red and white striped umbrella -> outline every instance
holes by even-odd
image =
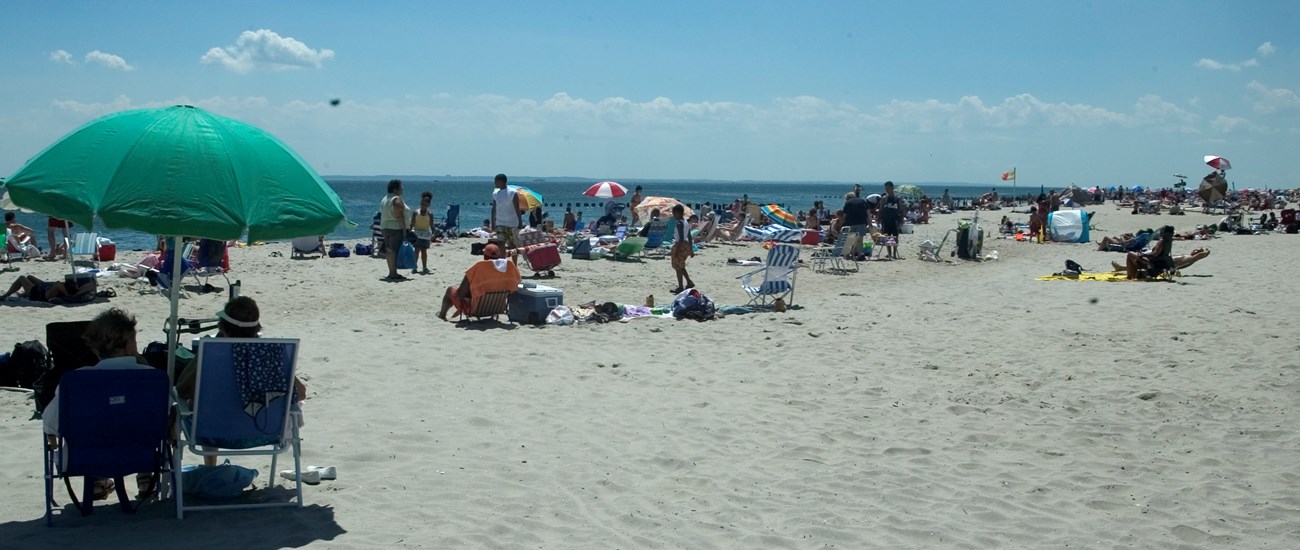
[[[627,194],[627,188],[617,182],[609,181],[603,181],[593,185],[586,190],[583,194],[591,197],[609,199],[621,197]]]
[[[1225,171],[1231,169],[1231,164],[1228,159],[1215,155],[1208,155],[1204,157],[1204,162],[1208,165],[1217,170],[1223,170]]]

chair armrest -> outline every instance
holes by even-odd
[[[767,269],[767,265],[759,265],[758,269],[748,272],[736,277],[736,279],[748,279],[755,275],[763,272]]]

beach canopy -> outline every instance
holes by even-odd
[[[627,195],[627,191],[626,187],[616,182],[610,181],[603,181],[593,185],[584,191],[583,195],[596,198],[612,199]]]
[[[799,226],[796,217],[776,204],[769,204],[759,207],[762,212],[776,223],[787,228],[793,228]]]
[[[1231,164],[1228,159],[1215,155],[1206,155],[1204,158],[1204,162],[1208,165],[1217,170],[1224,171],[1228,170],[1232,168]]]
[[[1223,200],[1226,196],[1228,187],[1226,180],[1221,172],[1216,171],[1210,173],[1204,177],[1199,186],[1198,191],[1198,195],[1208,204]]]
[[[543,205],[544,201],[541,194],[526,187],[514,185],[507,185],[508,188],[516,190],[524,199],[528,210],[534,209]]]
[[[674,205],[681,204],[685,209],[685,217],[690,217],[693,213],[690,207],[681,202],[676,199],[668,197],[650,196],[643,199],[635,208],[636,213],[640,219],[645,220],[650,219],[650,212],[655,209],[659,209],[662,217],[667,217],[671,216],[671,211]]]
[[[5,184],[15,205],[91,228],[96,217],[109,229],[130,229],[150,234],[232,240],[247,234],[250,240],[290,239],[298,236],[328,234],[345,218],[340,198],[308,164],[282,142],[259,128],[190,106],[122,111],[96,119],[58,140],[19,169]]]

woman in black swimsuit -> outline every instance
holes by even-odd
[[[6,299],[10,296],[20,291],[24,292],[27,300],[39,302],[48,302],[58,299],[80,295],[84,291],[88,291],[94,288],[89,285],[78,288],[74,285],[62,282],[46,282],[30,275],[20,275],[6,293],[0,296],[0,300]]]

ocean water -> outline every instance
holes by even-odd
[[[636,185],[643,185],[643,195],[672,197],[693,206],[707,203],[728,204],[746,194],[752,204],[776,203],[792,212],[811,209],[814,200],[823,200],[831,210],[839,205],[844,194],[852,190],[853,183],[673,181],[646,181],[626,180],[621,182],[631,191]],[[405,200],[413,207],[418,206],[420,194],[426,191],[433,193],[433,212],[438,222],[443,219],[450,204],[460,204],[460,228],[475,227],[490,215],[490,198],[493,186],[490,178],[443,178],[417,176],[403,178]],[[380,200],[386,195],[387,177],[325,177],[341,198],[348,219],[357,225],[341,224],[327,237],[331,240],[369,239],[372,219]],[[582,214],[585,221],[593,221],[603,214],[604,200],[587,197],[581,194],[597,180],[521,178],[510,183],[530,188],[543,196],[546,210],[558,225],[567,206]],[[98,226],[96,232],[115,240],[119,250],[153,249],[156,237],[137,232]],[[973,198],[993,188],[985,184],[945,183],[928,184],[917,184],[929,195],[937,199],[946,188],[955,199]],[[46,216],[19,212],[18,221],[35,229],[42,249],[46,248]],[[997,190],[1003,195],[1037,193],[1038,188],[998,186]],[[881,183],[862,183],[865,193],[883,192]]]

